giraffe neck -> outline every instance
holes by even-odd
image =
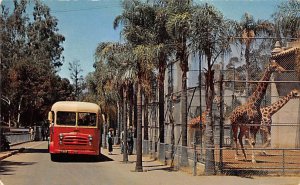
[[[291,93],[286,96],[277,101],[269,106],[268,105],[270,115],[273,115],[274,114],[279,110],[293,97]]]
[[[268,82],[259,82],[255,90],[251,96],[249,97],[248,102],[251,103],[252,103],[259,107],[264,96],[265,95],[268,84]],[[269,81],[270,77],[271,77],[272,71],[268,68],[267,68],[263,76],[260,80],[261,81]]]

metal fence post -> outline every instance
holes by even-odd
[[[197,154],[196,149],[196,145],[194,142],[194,159],[193,172],[193,176],[196,176],[197,174]]]
[[[283,153],[282,151],[282,175],[286,174],[285,173],[285,149],[282,149]]]

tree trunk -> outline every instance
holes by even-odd
[[[123,88],[123,120],[122,118],[123,122],[124,135],[123,138],[123,162],[126,163],[128,162],[127,144],[127,113],[126,96],[126,88]]]
[[[159,157],[160,159],[164,159],[165,157],[165,147],[164,145],[165,141],[164,130],[165,132],[164,121],[164,86],[163,79],[161,78],[164,78],[164,73],[163,73],[161,74],[160,74],[158,82],[158,93],[159,99],[158,110],[159,134],[159,145],[158,143],[159,151]],[[164,71],[161,68],[160,67],[160,72]]]
[[[136,88],[133,88],[132,93],[133,91],[133,105],[132,103],[133,107],[133,113],[134,119],[133,117],[134,126],[135,130],[134,128],[134,136],[136,139],[137,133],[137,128],[136,130],[137,126],[138,119],[137,112],[137,95],[138,94],[134,93],[138,91],[138,87],[137,86],[139,85],[136,85],[132,86]]]
[[[122,124],[121,111],[120,103],[118,100],[117,105],[117,129],[118,131],[116,136],[118,137],[118,143],[119,145],[121,141],[119,140],[121,132],[121,122]]]
[[[107,149],[107,140],[106,142],[107,136],[107,132],[108,128],[107,130],[108,125],[106,115],[104,115],[104,119],[103,122],[104,120],[103,129],[104,140],[104,144],[103,148],[106,149]]]
[[[137,172],[141,172],[143,171],[142,162],[142,102],[141,85],[139,81],[138,83],[137,100],[137,129],[136,146],[136,154],[137,152],[136,166],[135,171]]]
[[[159,113],[158,111],[159,115],[158,115],[159,117],[159,135],[160,143],[164,143],[164,95],[165,97],[164,92],[164,83],[162,79],[159,79],[159,83],[158,81],[159,87],[158,85],[159,91]],[[164,77],[164,72],[163,74],[163,79]]]
[[[129,92],[129,97],[128,95],[129,99],[129,115],[128,113],[129,121],[129,126],[132,126],[133,124],[133,117],[134,113],[133,110],[134,104],[133,106],[135,99],[133,87],[131,84],[129,88],[130,89]],[[135,127],[133,128],[136,128],[136,124]]]
[[[182,121],[181,125],[182,133],[182,148],[181,153],[182,151],[181,162],[181,166],[188,166],[188,162],[187,145],[187,82],[186,78],[187,80],[186,74],[187,76],[187,71],[183,70],[182,77],[182,85],[181,102],[181,109]]]
[[[214,94],[214,71],[210,69],[213,67],[209,65],[208,70],[205,74],[206,82],[206,93],[205,91],[206,97],[206,105],[207,109],[206,130],[206,155],[205,170],[205,174],[208,175],[214,175],[215,173],[215,167],[214,148],[214,137],[213,130],[212,111],[212,105]]]
[[[245,53],[246,69],[246,89],[245,87],[246,91],[246,96],[249,97],[250,95],[250,88],[249,81],[250,79],[249,80],[250,75],[249,77],[250,73],[250,63],[249,59],[250,55],[250,45],[248,44],[246,44]]]
[[[148,141],[149,140],[148,127],[149,123],[148,118],[148,97],[149,96],[145,95],[144,106],[144,140]]]

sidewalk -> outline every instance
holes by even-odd
[[[6,151],[1,151],[0,154],[0,161],[10,156],[23,151],[26,148],[30,148],[33,144],[35,142],[25,142],[23,143],[11,145],[10,150]]]

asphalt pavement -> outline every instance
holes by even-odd
[[[143,157],[143,172],[135,172],[135,165],[136,155],[129,155],[128,163],[124,164],[123,161],[123,154],[120,153],[120,147],[115,145],[112,155],[109,155],[107,149],[102,149],[103,156],[109,158],[113,161],[107,164],[115,169],[120,168],[128,177],[137,180],[131,182],[139,182],[144,181],[143,185],[146,184],[180,185],[223,185],[233,185],[237,184],[242,185],[254,184],[263,185],[300,185],[300,177],[296,176],[268,176],[266,177],[256,176],[249,177],[231,176],[220,175],[216,176],[203,176],[199,175],[195,176],[189,171],[181,171],[183,170],[176,171],[170,170],[169,166],[162,163],[147,156]],[[10,151],[6,151],[0,152],[0,161],[3,160],[8,161],[10,156],[31,148],[33,148],[41,144],[41,142],[29,142],[21,144],[12,146]],[[1,174],[0,176],[0,185],[1,185]],[[135,184],[141,184],[139,183],[132,183]]]

